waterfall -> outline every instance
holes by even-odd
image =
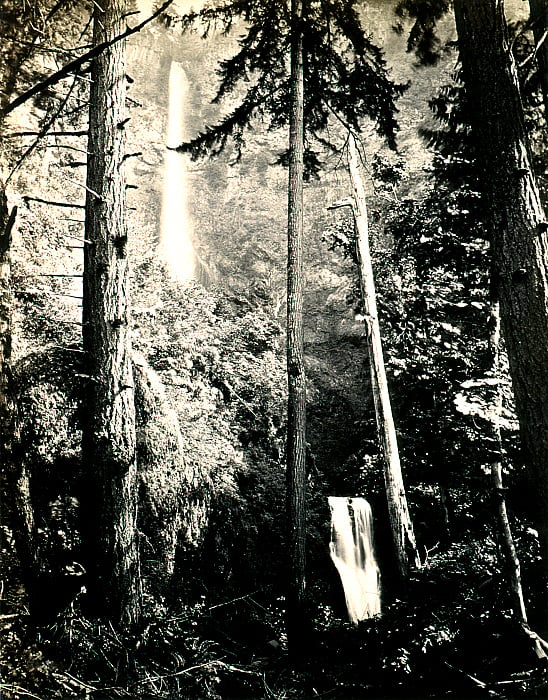
[[[372,512],[369,503],[363,498],[350,498],[329,496],[328,501],[331,512],[331,532],[330,555],[339,573],[344,591],[349,618],[352,623],[356,624],[361,620],[380,614],[380,587],[379,572],[374,553]]]
[[[195,272],[195,254],[192,242],[192,228],[190,215],[188,211],[188,187],[187,156],[172,150],[166,150],[164,165],[164,179],[160,243],[161,253],[173,277],[183,283],[193,277]],[[167,149],[180,145],[185,139],[184,110],[189,90],[188,79],[182,65],[172,60],[169,78],[169,102],[167,132]]]

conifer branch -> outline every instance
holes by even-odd
[[[41,139],[45,137],[49,129],[51,128],[62,112],[68,101],[72,93],[77,82],[77,78],[75,76],[67,94],[53,115],[47,120],[45,124],[38,133],[36,138],[20,157],[9,174],[6,180],[6,184],[8,184],[14,174],[19,168],[27,157],[33,152],[41,140]]]
[[[42,92],[47,88],[55,84],[72,72],[76,72],[83,65],[91,61],[111,46],[120,41],[138,32],[162,13],[173,3],[173,0],[166,0],[155,12],[142,22],[134,27],[129,27],[123,32],[112,39],[101,43],[86,53],[70,62],[47,78],[31,88],[15,99],[9,104],[1,110],[0,114],[4,117],[34,96]]]

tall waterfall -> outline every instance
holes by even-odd
[[[374,553],[372,512],[369,503],[363,498],[350,498],[329,496],[328,501],[331,512],[331,532],[330,555],[339,573],[344,591],[349,618],[352,623],[356,624],[361,620],[380,614],[380,583],[379,572]]]
[[[192,227],[188,207],[188,189],[187,156],[172,150],[168,150],[165,154],[160,246],[162,256],[174,278],[181,282],[191,279],[195,272],[195,254],[192,242]],[[185,139],[184,112],[189,91],[188,78],[181,64],[173,61],[170,68],[169,85],[169,102],[167,132],[167,149],[180,145]]]

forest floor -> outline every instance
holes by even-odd
[[[314,619],[309,630],[303,630],[304,643],[299,658],[290,658],[285,647],[282,607],[260,591],[211,606],[204,601],[162,609],[149,602],[141,628],[131,636],[118,631],[109,623],[91,622],[81,614],[79,593],[64,611],[38,627],[30,624],[22,585],[18,584],[15,567],[3,582],[0,621],[0,697],[9,700],[60,698],[154,698],[236,699],[337,698],[343,700],[405,698],[548,698],[548,665],[535,659],[528,645],[498,606],[500,590],[496,574],[464,569],[465,554],[470,556],[470,547],[456,546],[439,556],[412,580],[406,599],[395,599],[384,606],[383,616],[354,626],[342,620],[332,606],[317,605],[311,613]]]

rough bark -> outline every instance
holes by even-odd
[[[530,18],[532,25],[536,49],[536,55],[540,77],[540,81],[543,98],[545,119],[548,125],[548,0],[529,0],[530,12]]]
[[[289,147],[290,151],[288,190],[288,252],[287,285],[288,293],[287,326],[288,422],[287,451],[287,501],[288,523],[289,573],[287,605],[287,621],[289,645],[297,651],[302,630],[303,603],[305,587],[306,530],[306,395],[304,359],[303,322],[303,168],[304,133],[303,115],[304,111],[303,51],[301,24],[302,12],[302,0],[292,0],[291,83]]]
[[[83,530],[91,609],[127,625],[135,623],[139,617],[140,599],[138,555],[136,535],[137,483],[134,391],[129,330],[129,270],[127,252],[124,158],[125,142],[125,42],[116,42],[94,60],[91,73],[85,237],[83,290],[83,338],[89,377],[83,410],[83,467],[85,474],[82,502]],[[101,0],[102,10],[95,2],[94,19],[94,44],[105,42],[123,32],[125,0]]]
[[[0,181],[0,455],[1,473],[0,510],[3,521],[12,528],[23,581],[27,594],[30,614],[36,618],[40,613],[40,597],[37,590],[40,572],[40,561],[31,496],[30,480],[27,468],[22,459],[18,410],[11,366],[13,297],[11,287],[11,250],[12,230],[16,215],[16,208],[9,212],[7,201],[3,186]]]
[[[354,212],[357,231],[357,249],[359,264],[359,276],[363,302],[372,387],[378,433],[382,448],[386,494],[394,548],[400,576],[403,580],[408,578],[410,567],[421,568],[412,524],[408,508],[400,462],[396,431],[392,413],[385,368],[377,309],[374,278],[369,243],[368,220],[365,193],[360,173],[356,146],[354,136],[349,134],[349,152],[348,165],[354,192]]]
[[[472,131],[477,143],[483,168],[483,181],[492,220],[493,238],[492,243],[494,276],[499,295],[501,319],[508,355],[518,418],[531,484],[531,496],[536,502],[536,524],[539,534],[545,575],[548,575],[548,242],[548,224],[542,207],[529,153],[517,76],[509,46],[502,0],[455,0],[454,6],[463,74],[468,97],[475,106]],[[548,612],[548,588],[545,597]]]

